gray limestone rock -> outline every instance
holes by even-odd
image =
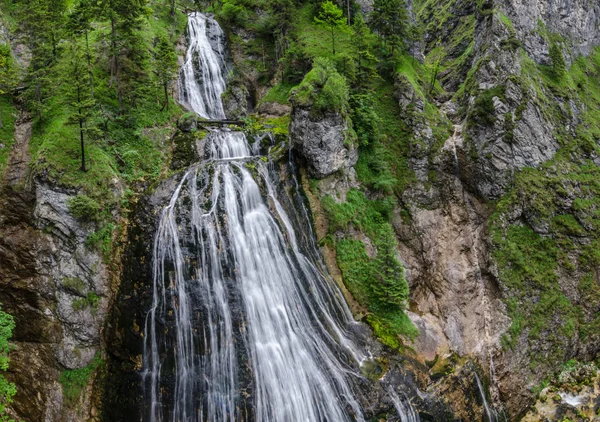
[[[318,117],[312,116],[309,110],[294,106],[290,128],[290,134],[292,145],[307,161],[309,171],[312,176],[321,179],[340,170],[350,168],[356,164],[358,157],[357,148],[353,145],[349,145],[348,138],[348,123],[342,115],[334,113]]]

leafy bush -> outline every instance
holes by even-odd
[[[347,83],[344,77],[338,73],[333,62],[325,58],[317,58],[314,62],[312,70],[306,75],[300,85],[292,91],[290,100],[295,104],[304,107],[311,107],[312,111],[317,114],[322,114],[334,112],[346,114],[348,109],[349,93]]]
[[[67,205],[70,213],[79,220],[86,222],[98,221],[100,214],[101,210],[100,206],[96,200],[86,195],[77,195],[67,201]]]
[[[497,120],[493,98],[497,97],[504,101],[505,97],[505,86],[498,86],[496,87],[482,92],[476,99],[470,114],[470,117],[477,123],[483,126],[492,126]]]

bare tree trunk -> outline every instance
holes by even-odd
[[[350,8],[350,4],[351,0],[347,0],[347,25],[349,26],[351,25]]]
[[[80,136],[81,152],[81,171],[87,172],[85,160],[85,149],[84,140],[83,119],[83,115],[81,107],[79,109],[79,119],[78,117],[79,125]],[[78,86],[77,91],[78,103],[81,103],[81,88],[82,87]]]
[[[86,55],[88,67],[89,77],[90,82],[91,98],[94,99],[94,85],[92,68],[91,63],[91,57],[89,47],[89,42],[88,31],[86,28],[85,32],[86,48]]]
[[[332,50],[334,57],[335,55],[335,33],[333,25],[331,28],[332,40]]]

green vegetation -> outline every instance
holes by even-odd
[[[32,158],[32,170],[65,187],[76,189],[87,202],[73,202],[69,208],[77,218],[91,221],[101,218],[97,209],[112,209],[120,203],[114,196],[115,184],[121,180],[131,184],[154,179],[160,174],[166,159],[164,144],[171,131],[169,127],[181,111],[173,102],[170,91],[176,68],[175,44],[185,28],[186,18],[182,13],[171,14],[170,5],[157,1],[93,1],[87,0],[65,1],[40,0],[35,2],[10,2],[6,10],[23,33],[25,42],[31,47],[31,65],[18,76],[19,82],[25,89],[19,93],[7,92],[0,74],[0,112],[5,124],[0,129],[1,140],[5,147],[0,149],[0,167],[4,166],[11,143],[14,118],[13,96],[19,94],[24,105],[34,116],[33,134],[30,143]],[[68,82],[63,75],[70,75]]]
[[[85,282],[79,278],[74,277],[64,278],[62,282],[62,287],[70,291],[79,295],[84,295],[86,290],[87,290],[87,286]]]
[[[93,374],[104,365],[104,362],[98,353],[90,364],[80,369],[66,370],[62,372],[59,380],[62,386],[64,395],[66,399],[67,405],[73,407],[77,405],[83,392],[88,385]]]
[[[329,59],[323,58],[315,59],[313,68],[305,77],[300,85],[292,91],[291,96],[293,102],[301,107],[310,107],[312,112],[317,114],[334,113],[340,113],[344,115],[347,113],[349,97],[348,87],[345,78],[338,73],[333,63]]]
[[[325,25],[329,28],[331,32],[332,46],[332,53],[335,57],[335,33],[337,28],[343,28],[346,23],[342,10],[329,0],[325,0],[321,5],[321,8],[318,15],[314,17],[314,21],[319,24]]]
[[[523,56],[523,74],[518,83],[530,92],[547,119],[557,125],[557,137],[563,145],[554,158],[537,169],[524,169],[516,175],[513,189],[498,204],[491,222],[491,233],[494,246],[493,255],[498,265],[500,281],[508,288],[507,307],[513,323],[502,340],[504,347],[513,348],[521,335],[526,335],[531,342],[543,337],[553,347],[546,356],[533,359],[533,366],[542,365],[557,366],[571,356],[564,348],[570,338],[575,336],[586,341],[598,341],[600,334],[597,329],[600,319],[595,311],[600,304],[600,288],[596,276],[600,263],[600,256],[597,252],[600,242],[600,173],[593,159],[598,151],[597,141],[600,137],[598,120],[600,105],[600,85],[597,78],[600,73],[600,54],[597,52],[587,59],[580,58],[567,71],[557,44],[553,44],[553,67],[537,66]],[[559,103],[571,99],[584,106],[575,136],[562,128],[569,120]],[[506,217],[517,206],[523,208],[524,221],[515,225],[507,224]],[[564,290],[564,278],[574,280],[574,291]]]
[[[2,123],[0,126],[0,177],[3,176],[4,171],[8,158],[10,150],[14,142],[14,125],[16,118],[17,111],[10,97],[5,95],[0,95],[0,119],[2,119]]]
[[[8,342],[11,339],[15,325],[13,317],[0,309],[0,372],[6,372],[9,367],[9,359],[8,354],[14,347]],[[6,408],[13,400],[13,398],[17,391],[15,385],[7,380],[2,373],[0,375],[0,421],[7,422],[13,422],[12,419],[9,419],[6,413]]]
[[[323,206],[330,224],[330,233],[342,232],[347,233],[350,226],[364,233],[376,251],[370,257],[365,247],[365,243],[347,234],[340,240],[335,242],[338,261],[346,286],[357,301],[368,308],[371,313],[367,318],[375,330],[376,334],[387,344],[395,348],[399,347],[398,335],[413,337],[418,333],[403,312],[408,299],[408,287],[402,265],[397,257],[397,245],[394,231],[389,221],[389,216],[394,207],[392,198],[376,201],[368,200],[362,192],[352,189],[347,195],[347,203],[336,203],[329,195],[323,199]]]
[[[89,292],[85,297],[81,298],[74,299],[72,303],[73,309],[76,311],[81,311],[87,309],[88,307],[91,308],[93,314],[97,310],[100,298],[95,292]]]
[[[70,213],[76,218],[80,220],[85,222],[96,221],[99,217],[101,210],[100,204],[94,199],[86,195],[77,195],[77,196],[70,198],[67,203]]]

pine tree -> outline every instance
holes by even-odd
[[[275,48],[276,60],[278,60],[286,54],[289,42],[288,35],[292,27],[293,19],[296,9],[296,5],[294,0],[268,0],[267,5],[269,15],[271,18],[269,26],[272,31],[273,37],[275,41]]]
[[[73,38],[69,49],[67,52],[69,58],[67,70],[71,78],[69,84],[65,87],[68,100],[68,105],[70,112],[68,123],[79,126],[79,131],[81,154],[81,170],[86,172],[87,170],[85,155],[85,135],[93,129],[87,127],[87,123],[92,114],[95,103],[89,88],[88,70],[85,55],[75,38]]]
[[[315,22],[329,27],[331,31],[332,43],[332,50],[334,56],[335,54],[335,29],[345,26],[345,22],[344,15],[341,9],[329,0],[322,3],[320,12],[314,19]]]
[[[75,5],[74,9],[69,16],[67,27],[68,32],[72,35],[79,35],[83,34],[85,38],[85,53],[89,77],[89,82],[92,99],[94,96],[94,86],[92,62],[92,55],[89,42],[89,34],[94,28],[92,25],[95,13],[95,3],[91,0],[80,0],[80,2]]]
[[[560,79],[563,77],[566,71],[566,64],[564,60],[560,46],[556,43],[552,43],[549,50],[549,55],[552,63],[553,71],[556,77]]]
[[[140,79],[146,76],[146,52],[139,32],[144,24],[144,18],[147,12],[146,0],[102,0],[99,4],[99,13],[108,19],[110,24],[109,43],[110,76],[109,87],[115,85],[120,113],[125,113],[125,101],[128,97],[130,106],[135,107],[137,96],[136,92],[143,88],[144,84]]]
[[[47,109],[47,100],[51,95],[55,85],[52,80],[52,71],[58,59],[60,42],[64,33],[64,28],[66,4],[66,0],[28,0],[19,4],[18,11],[18,16],[25,39],[31,51],[31,59],[25,80],[26,86],[25,97],[31,110],[41,119]]]
[[[159,38],[156,48],[155,55],[155,61],[156,75],[159,83],[164,93],[164,101],[163,110],[165,106],[168,111],[169,103],[169,88],[175,77],[178,69],[177,56],[175,51],[172,45],[165,36]]]
[[[378,61],[371,51],[372,39],[373,36],[369,30],[361,14],[356,16],[356,18],[352,27],[353,35],[353,40],[354,56],[356,57],[357,83],[358,87],[361,87],[366,82],[372,79],[375,73],[374,64]]]
[[[391,55],[403,45],[403,39],[407,38],[408,16],[404,0],[374,0],[373,6],[373,10],[370,16],[370,24],[380,36],[382,41],[382,46],[384,50],[391,46]]]
[[[404,268],[396,256],[396,248],[397,246],[393,231],[390,226],[389,230],[381,230],[381,237],[377,243],[377,255],[375,261],[377,271],[376,275],[377,281],[374,286],[374,291],[380,303],[383,308],[404,308],[408,299],[409,287],[404,275]]]

